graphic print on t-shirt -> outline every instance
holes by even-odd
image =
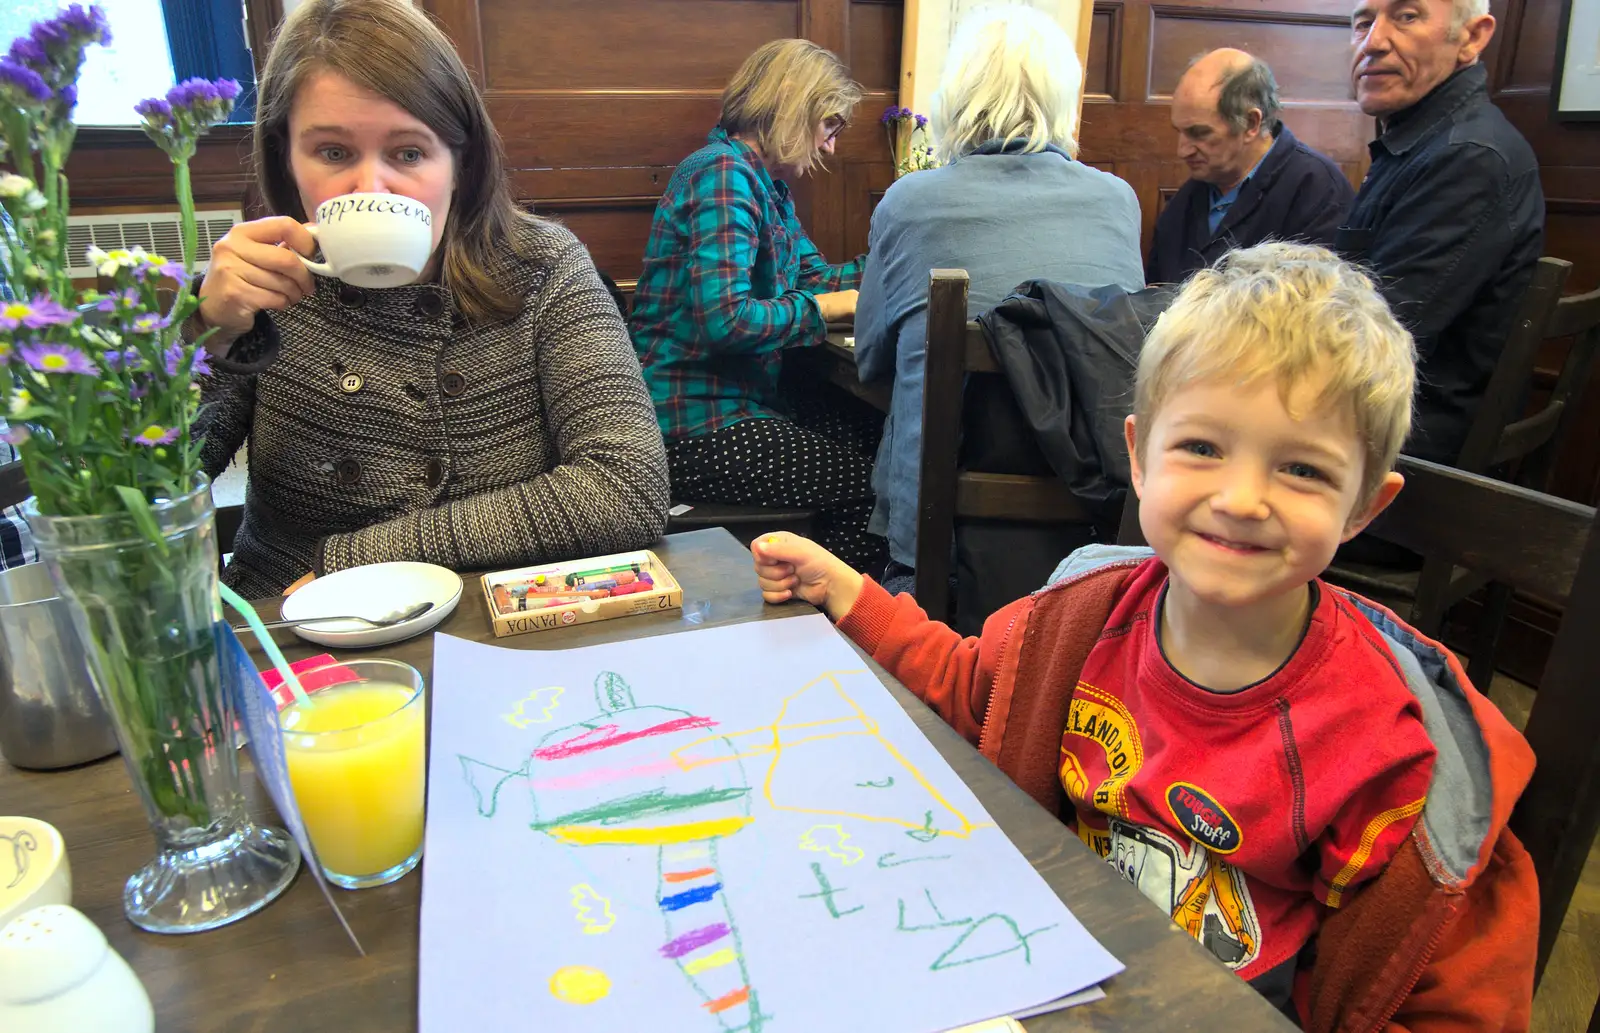
[[[1079,818],[1079,837],[1100,855],[1230,968],[1240,969],[1257,958],[1261,945],[1260,923],[1243,873],[1222,859],[1242,846],[1244,831],[1213,796],[1195,783],[1172,782],[1165,796],[1174,825],[1194,840],[1179,840],[1158,828],[1130,821],[1125,788],[1144,766],[1145,754],[1138,727],[1124,703],[1115,696],[1080,681],[1071,704],[1060,760],[1060,778],[1075,806],[1099,812],[1108,818],[1105,828]],[[1068,743],[1087,749],[1087,739],[1104,753],[1106,775],[1096,786],[1084,764]],[[1098,762],[1087,766],[1099,772]]]
[[[1109,822],[1112,865],[1148,899],[1167,911],[1175,923],[1199,941],[1223,963],[1236,970],[1255,960],[1261,947],[1260,924],[1243,873],[1200,844],[1175,839],[1156,829],[1112,817]]]

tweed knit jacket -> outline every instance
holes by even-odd
[[[462,571],[492,569],[643,547],[657,540],[665,526],[669,483],[662,437],[629,335],[585,248],[568,230],[540,220],[520,231],[520,256],[507,249],[495,280],[524,301],[521,311],[507,322],[470,327],[459,317],[449,289],[433,284],[367,291],[318,277],[314,294],[282,313],[262,313],[205,380],[200,424],[205,471],[214,478],[249,441],[249,478],[243,519],[223,581],[248,598],[274,595],[302,576],[380,561],[419,559]]]

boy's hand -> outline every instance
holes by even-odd
[[[862,575],[809,539],[785,531],[757,537],[751,547],[759,583],[765,602],[778,603],[797,597],[822,609],[831,620],[838,621],[850,611],[860,594],[863,584]]]

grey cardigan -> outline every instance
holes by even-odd
[[[540,220],[521,229],[519,255],[506,251],[495,280],[525,302],[509,322],[469,327],[458,318],[449,289],[433,284],[367,291],[317,277],[315,294],[282,313],[262,314],[205,381],[199,423],[205,472],[215,477],[249,439],[249,476],[243,521],[223,580],[246,597],[272,596],[311,570],[321,574],[380,560],[421,560],[467,572],[643,547],[657,540],[665,526],[669,482],[662,439],[627,331],[586,250],[566,228]]]
[[[916,172],[894,182],[872,214],[869,253],[856,311],[856,360],[862,380],[893,378],[893,397],[872,480],[878,500],[868,530],[888,537],[892,559],[914,567],[921,452],[922,397],[929,269],[964,268],[970,275],[969,316],[993,308],[1024,280],[1041,279],[1093,287],[1116,284],[1131,292],[1143,288],[1139,204],[1131,187],[1119,178],[1073,160],[1056,148],[1032,154],[1007,153],[994,141],[942,168]]]

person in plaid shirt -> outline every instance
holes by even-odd
[[[862,93],[834,54],[804,39],[783,39],[764,44],[745,61],[724,92],[721,119],[703,147],[679,164],[656,209],[629,325],[665,439],[675,500],[798,507],[817,510],[819,539],[859,569],[880,571],[886,555],[886,541],[865,531],[872,505],[871,468],[882,416],[848,408],[856,400],[807,397],[779,383],[785,349],[823,344],[827,321],[852,318],[865,257],[831,266],[800,227],[786,180],[806,174],[833,146]]]

